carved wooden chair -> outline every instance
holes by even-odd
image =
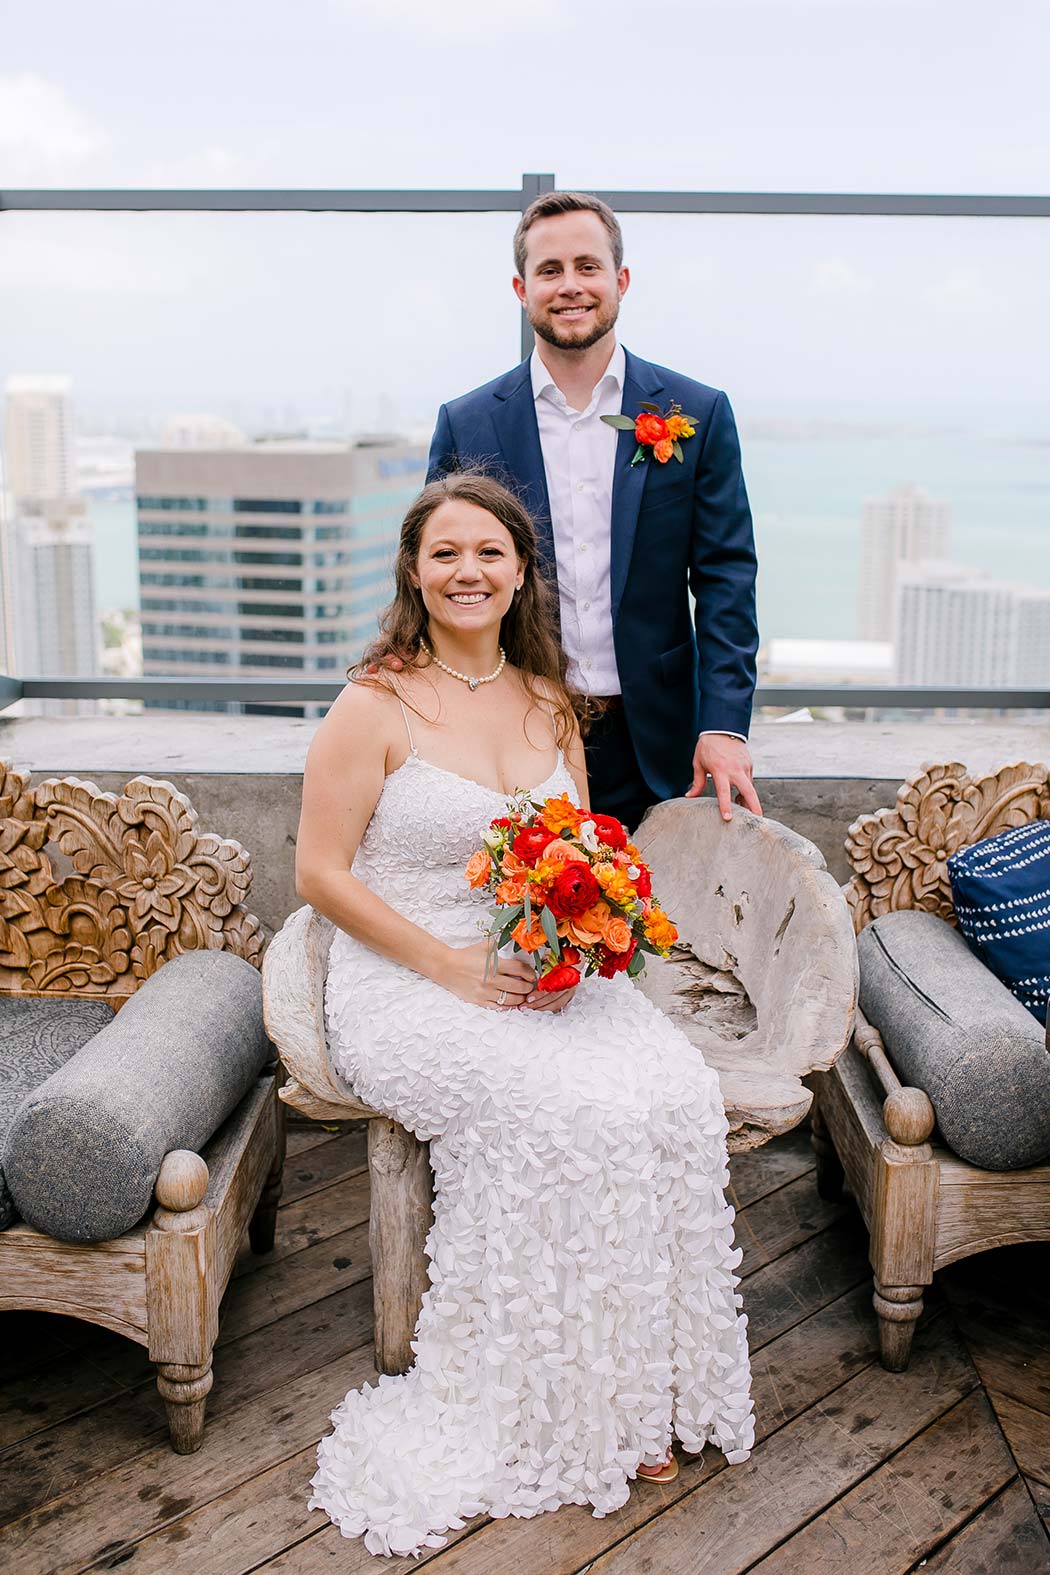
[[[671,963],[653,962],[640,986],[676,1021],[718,1071],[730,1126],[730,1152],[746,1151],[795,1126],[807,1114],[812,1096],[801,1080],[814,1069],[830,1068],[851,1038],[856,997],[856,951],[846,905],[817,848],[788,829],[739,809],[727,826],[713,801],[677,800],[657,806],[647,816],[635,839],[653,868],[656,891],[678,926],[681,942]],[[292,1107],[316,1119],[366,1119],[371,1187],[370,1240],[374,1273],[376,1365],[381,1372],[402,1373],[413,1361],[410,1345],[427,1276],[423,1247],[431,1218],[432,1180],[426,1144],[357,1099],[328,1062],[324,1018],[324,981],[333,926],[308,906],[294,912],[267,949],[263,967],[264,1007],[268,1032],[290,1074],[279,1095]]]
[[[80,779],[50,779],[31,787],[27,776],[0,763],[0,996],[123,1005],[154,972],[183,952],[228,951],[258,967],[262,949],[261,926],[242,904],[251,880],[249,856],[240,844],[200,831],[192,803],[170,784],[139,776],[118,797]],[[148,1348],[167,1407],[173,1448],[184,1453],[200,1448],[220,1301],[247,1229],[256,1252],[272,1248],[283,1157],[283,1123],[272,1066],[255,1083],[200,1155],[180,1150],[165,1156],[155,1186],[156,1207],[138,1225],[113,1241],[59,1241],[21,1222],[0,1231],[0,1309],[31,1308],[72,1316],[111,1328]]]
[[[854,1042],[829,1071],[814,1079],[813,1141],[821,1196],[836,1199],[846,1179],[868,1227],[882,1363],[897,1372],[908,1365],[915,1323],[922,1311],[924,1290],[937,1270],[961,1258],[1001,1245],[1050,1238],[1050,1164],[1003,1172],[976,1168],[934,1139],[934,1107],[923,1089],[901,1085],[878,1031],[858,1013]],[[1007,828],[1050,815],[1050,777],[1045,767],[1019,764],[973,779],[958,762],[926,767],[900,787],[895,806],[859,818],[849,829],[845,848],[855,874],[844,890],[857,934],[878,916],[903,909],[924,910],[956,924],[946,862],[951,853]]]

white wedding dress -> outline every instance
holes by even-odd
[[[442,1534],[476,1515],[530,1517],[567,1503],[590,1504],[598,1517],[623,1505],[639,1464],[661,1461],[673,1436],[690,1452],[713,1440],[732,1464],[746,1458],[754,1438],[749,1362],[732,1239],[733,1210],[725,1203],[727,1127],[717,1077],[686,1038],[625,977],[586,980],[562,1013],[477,1008],[337,930],[330,956],[326,992],[327,1031],[334,1063],[359,1097],[429,1141],[437,1195],[427,1247],[431,1281],[416,1328],[414,1368],[349,1393],[331,1416],[336,1429],[320,1443],[311,1503],[374,1553],[406,1554],[445,1543]],[[353,865],[353,873],[401,913],[452,944],[478,941],[489,898],[469,888],[462,871],[505,796],[422,760],[415,750],[387,779]],[[576,792],[562,758],[534,797]]]

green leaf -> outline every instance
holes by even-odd
[[[560,960],[561,950],[555,917],[548,907],[544,907],[540,913],[540,921],[546,938],[556,958]]]
[[[626,971],[629,977],[634,978],[643,972],[645,968],[645,961],[644,956],[641,950],[636,950],[629,963]]]
[[[532,908],[530,894],[526,886],[524,897],[523,911],[525,922],[526,932],[530,931],[532,927]]]
[[[640,409],[659,415],[661,414],[659,406],[653,403],[652,402],[639,402],[640,406]]]
[[[632,467],[642,462],[645,457],[645,447],[639,444],[631,461]]]
[[[680,443],[679,441],[675,440],[673,444],[672,452],[675,458],[679,463],[683,463],[683,455]]]
[[[620,430],[633,430],[635,426],[635,420],[625,415],[619,414],[611,414],[607,415],[603,415],[600,419],[604,422]]]

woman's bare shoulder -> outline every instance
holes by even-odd
[[[385,682],[349,680],[318,727],[314,742],[316,750],[336,752],[349,746],[359,750],[363,745],[384,753],[393,735],[399,711],[395,689]]]

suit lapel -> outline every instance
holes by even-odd
[[[540,557],[550,577],[555,578],[555,554],[546,477],[533,396],[530,366],[527,360],[506,377],[494,392],[493,420],[499,442],[499,451],[510,476],[523,490],[523,499],[536,524]]]
[[[611,557],[610,586],[612,615],[615,622],[626,581],[645,484],[653,461],[649,454],[637,465],[630,464],[637,447],[632,430],[623,430],[618,433],[611,504]],[[653,366],[627,352],[621,412],[635,418],[643,401],[655,402],[663,386]]]

